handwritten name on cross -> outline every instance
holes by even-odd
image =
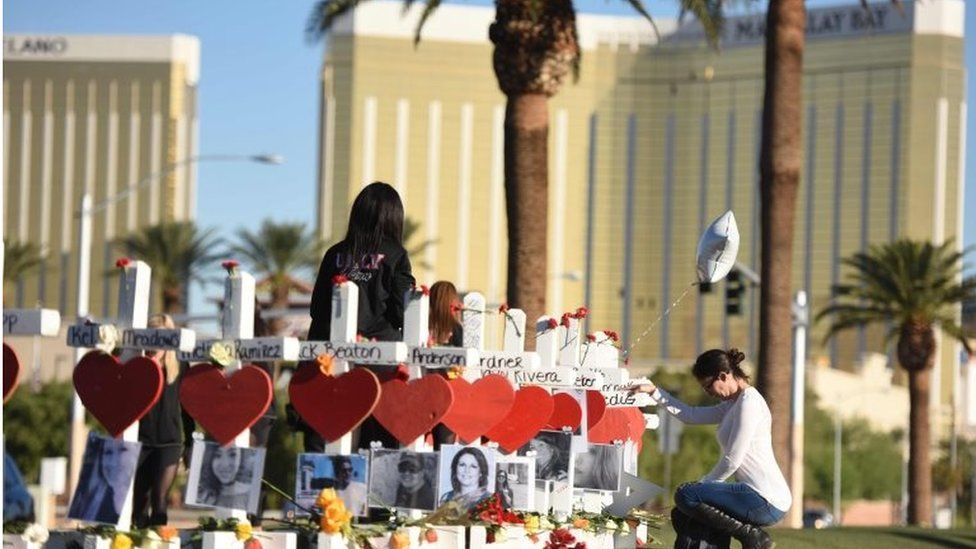
[[[608,407],[637,407],[650,406],[655,404],[648,394],[631,394],[629,389],[632,385],[642,383],[643,379],[631,380],[627,369],[620,368],[620,352],[611,339],[605,332],[594,332],[587,337],[587,342],[583,344],[581,368],[583,372],[591,372],[602,376],[603,380],[600,390],[606,401]]]
[[[518,309],[509,309],[504,313],[505,319],[503,334],[503,351],[485,350],[486,301],[483,295],[477,292],[472,292],[465,295],[462,313],[462,319],[464,346],[478,350],[479,358],[477,365],[465,369],[464,378],[472,382],[487,375],[496,374],[504,376],[517,388],[524,382],[524,376],[539,369],[541,361],[537,352],[524,352],[525,328],[525,313]]]

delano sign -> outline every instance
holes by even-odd
[[[69,47],[69,42],[65,37],[53,36],[49,36],[27,37],[22,36],[18,37],[8,37],[4,38],[4,57],[31,57],[35,56],[56,57],[64,55],[67,51]]]

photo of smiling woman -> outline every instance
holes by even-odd
[[[459,445],[441,445],[440,485],[442,490],[439,499],[439,506],[452,501],[456,502],[465,510],[469,509],[490,495],[494,490],[495,473],[493,456],[489,450]]]
[[[255,512],[259,500],[265,453],[263,448],[243,448],[231,446],[223,447],[213,442],[196,441],[194,445],[189,482],[187,488],[187,504],[199,506],[227,508]]]

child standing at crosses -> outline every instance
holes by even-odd
[[[308,336],[309,341],[326,341],[330,336],[333,280],[340,276],[357,285],[360,292],[357,329],[363,337],[383,341],[402,341],[405,292],[415,285],[407,252],[403,246],[404,211],[402,201],[394,188],[386,183],[374,182],[364,188],[353,203],[345,239],[327,250],[321,263],[312,296],[310,308],[311,323]],[[396,439],[370,417],[361,426],[359,447],[368,448],[371,441],[381,441],[388,449],[397,447]],[[305,435],[305,451],[323,451],[325,442],[310,430]],[[384,369],[392,371],[393,367],[374,367],[374,371],[382,374]]]

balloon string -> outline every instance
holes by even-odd
[[[681,295],[646,328],[622,354],[620,360],[625,362],[629,357],[632,351],[641,341],[663,318],[667,317],[670,313],[688,294],[691,289],[700,284],[697,282],[693,282],[685,288]]]

